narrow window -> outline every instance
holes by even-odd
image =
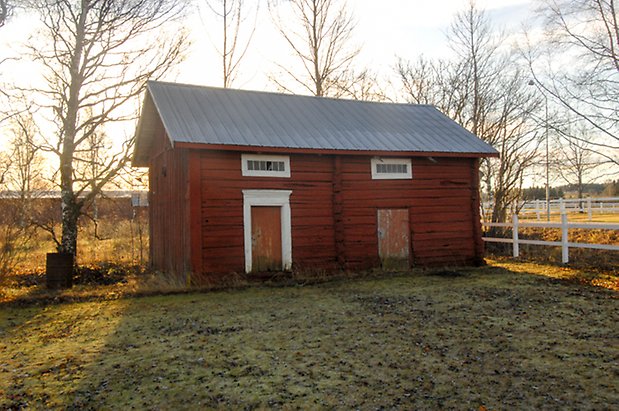
[[[290,161],[289,156],[246,154],[241,154],[242,170],[242,176],[267,177],[279,177],[290,178]]]
[[[371,167],[372,179],[412,179],[412,163],[410,158],[371,158]]]

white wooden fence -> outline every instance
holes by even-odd
[[[594,214],[606,214],[619,213],[619,197],[615,197],[593,198],[589,197],[581,199],[558,199],[550,200],[549,205],[551,214],[558,214],[564,212],[571,212],[586,213],[590,222]],[[537,220],[543,220],[547,214],[547,205],[545,200],[532,200],[520,203],[519,212],[521,216],[534,214]],[[484,202],[483,207],[485,214],[491,213],[492,209],[492,203]]]
[[[517,214],[513,216],[512,223],[494,223],[482,222],[482,225],[488,227],[497,227],[512,228],[512,238],[482,237],[485,242],[510,243],[513,245],[513,256],[518,258],[520,253],[519,248],[519,244],[527,244],[547,246],[557,246],[562,248],[562,263],[569,263],[569,248],[585,248],[606,250],[619,251],[619,245],[598,244],[574,242],[569,242],[568,234],[570,229],[592,229],[619,230],[619,224],[595,223],[587,223],[569,222],[566,213],[561,214],[561,223],[519,222]],[[557,228],[561,229],[561,241],[551,241],[519,239],[519,229],[522,227],[551,228]]]

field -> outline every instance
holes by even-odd
[[[406,274],[381,274],[376,277],[316,284],[135,298],[97,297],[89,301],[63,304],[6,304],[0,308],[0,408],[124,409],[267,408],[377,409],[388,408],[419,409],[618,409],[619,403],[619,293],[580,281],[595,275],[557,267],[496,261],[484,268],[434,271],[416,271]],[[616,277],[609,277],[606,283],[619,287]]]
[[[604,223],[619,223],[619,213],[605,213],[603,214],[593,213],[591,218],[591,222]],[[568,214],[568,221],[573,222],[589,222],[589,218],[587,213],[581,213],[573,212]],[[546,222],[546,215],[542,213],[539,221],[534,214],[529,213],[520,217],[520,221],[526,221],[535,222],[537,221],[542,222]],[[561,215],[557,213],[553,213],[551,216],[551,221],[556,222],[561,222]]]
[[[78,248],[77,263],[81,265],[96,265],[109,262],[111,255],[115,264],[132,265],[143,265],[147,263],[148,257],[148,225],[146,213],[142,211],[136,218],[104,218],[99,220],[96,230],[90,221],[82,222],[78,239]],[[11,270],[13,274],[32,273],[43,273],[45,269],[45,263],[46,253],[55,252],[55,245],[51,238],[50,234],[42,230],[37,230],[29,241],[15,252],[14,265]],[[0,225],[0,247],[3,241],[1,234],[6,231],[6,226]],[[55,228],[57,234],[61,232],[58,224]]]

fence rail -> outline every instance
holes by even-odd
[[[562,263],[569,263],[569,248],[582,248],[619,251],[619,245],[572,242],[569,241],[569,229],[590,229],[619,230],[619,224],[568,222],[567,214],[565,212],[561,214],[561,223],[549,222],[550,223],[533,222],[519,222],[518,215],[513,215],[512,223],[497,223],[481,222],[484,227],[500,227],[512,229],[512,238],[485,237],[481,238],[486,242],[505,243],[511,243],[513,246],[513,256],[517,258],[520,254],[519,247],[520,244],[526,244],[548,246],[557,246],[562,248]],[[555,228],[561,229],[561,241],[551,241],[519,239],[519,231],[520,227]]]
[[[545,200],[536,200],[521,202],[518,209],[521,216],[533,214],[536,215],[537,220],[541,220],[548,212],[548,205],[551,214],[557,214],[565,212],[570,212],[587,213],[589,222],[593,219],[593,214],[608,214],[619,213],[619,197],[615,197],[593,198],[590,197],[581,199],[552,199],[547,206]],[[492,203],[486,202],[483,205],[484,212],[488,213],[492,211]]]

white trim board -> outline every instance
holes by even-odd
[[[265,177],[277,177],[290,178],[290,157],[286,155],[275,155],[253,154],[241,154],[241,164],[242,176]],[[259,161],[280,162],[284,162],[284,171],[274,170],[248,170],[248,160]]]
[[[249,274],[252,270],[252,246],[251,231],[252,227],[251,210],[251,206],[281,206],[281,228],[282,250],[282,270],[290,270],[292,265],[292,247],[291,224],[290,197],[292,190],[242,190],[243,196],[244,237],[245,272]]]
[[[412,179],[412,160],[409,158],[381,158],[375,157],[371,159],[371,174],[373,180],[382,179]],[[406,173],[378,173],[376,170],[376,164],[402,164],[407,166]]]

